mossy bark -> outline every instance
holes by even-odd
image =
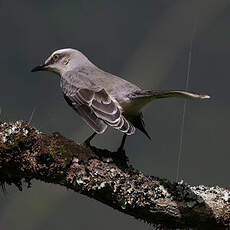
[[[230,194],[229,190],[223,188],[215,187],[210,188],[202,185],[193,187],[185,183],[172,182],[152,176],[146,176],[141,172],[135,169],[131,166],[125,153],[117,153],[77,144],[73,141],[66,138],[57,133],[51,135],[43,134],[33,127],[21,121],[13,123],[2,123],[0,126],[0,182],[4,188],[4,184],[15,184],[21,191],[23,181],[31,187],[31,179],[37,179],[50,183],[59,184],[95,199],[109,206],[134,217],[145,221],[157,227],[167,229],[185,228],[206,229],[225,229],[230,226],[229,222],[230,218]]]

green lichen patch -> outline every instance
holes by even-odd
[[[96,156],[91,150],[91,149],[85,146],[76,144],[74,141],[67,139],[58,133],[54,133],[51,137],[51,135],[43,135],[37,145],[39,148],[38,150],[40,158],[43,160],[46,160],[52,162],[52,161],[65,164],[64,165],[64,166],[68,166],[71,162],[73,158],[73,157],[77,157],[79,161],[83,163],[87,163],[89,159],[97,157]]]
[[[55,160],[59,160],[61,159],[65,161],[65,163],[69,163],[72,158],[72,153],[70,153],[66,150],[64,145],[60,145],[56,146],[58,145],[52,146],[53,145],[49,146],[48,147],[49,153]]]

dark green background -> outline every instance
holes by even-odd
[[[230,60],[230,0],[196,0],[192,1],[178,0],[115,0],[85,0],[59,1],[0,0],[0,58],[1,76],[0,93],[1,121],[28,120],[35,107],[32,124],[45,133],[57,131],[68,137],[81,142],[92,132],[65,102],[59,87],[59,79],[53,74],[44,72],[33,74],[29,72],[31,68],[39,64],[56,49],[70,47],[78,49],[87,55],[91,61],[106,71],[116,74],[146,89],[184,89],[188,60],[189,45],[192,35],[194,21],[196,21],[197,29],[193,42],[191,73],[189,90],[209,94],[213,97],[207,101],[191,101],[187,104],[180,178],[191,184],[199,184],[229,186],[229,144],[230,110],[229,106]],[[34,181],[32,188],[19,192],[13,186],[7,188],[8,194],[0,196],[0,229],[8,230],[19,229],[27,230],[48,229],[138,229],[152,229],[148,225],[83,196],[58,186]],[[135,167],[145,173],[175,180],[176,174],[180,129],[182,118],[183,100],[179,99],[155,100],[146,108],[145,117],[147,128],[152,138],[151,142],[139,132],[128,138],[126,149],[131,162]],[[92,144],[115,150],[118,146],[121,139],[121,134],[111,129],[97,137]]]

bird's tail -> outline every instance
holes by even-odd
[[[129,95],[129,96],[131,103],[126,103],[128,104],[123,105],[124,110],[123,112],[127,115],[135,115],[139,114],[143,107],[147,104],[153,100],[157,99],[173,97],[179,98],[192,99],[206,99],[210,98],[210,96],[203,94],[199,94],[190,92],[182,91],[161,91],[143,90],[139,90],[141,91],[136,91]]]
[[[130,98],[132,102],[127,105],[126,106],[125,111],[126,109],[125,113],[130,114],[136,114],[140,112],[144,106],[153,100],[157,99],[173,97],[179,98],[192,99],[206,99],[210,98],[210,96],[203,94],[199,94],[190,92],[182,91],[159,91],[145,90],[142,90],[134,92],[131,96],[130,94]]]
[[[144,106],[150,102],[155,99],[174,97],[180,98],[191,99],[207,99],[211,97],[207,95],[183,91],[159,91],[145,90],[141,90],[139,91],[134,92],[130,95],[129,95],[131,102],[124,105],[123,106],[124,111],[123,112],[125,117],[129,120],[130,120],[133,125],[141,131],[150,139],[151,139],[149,135],[145,129],[144,121],[143,120],[141,111]]]
[[[199,94],[191,92],[181,91],[149,91],[149,90],[145,92],[153,99],[167,98],[172,97],[182,98],[191,99],[206,99],[210,98],[210,96],[205,94]]]

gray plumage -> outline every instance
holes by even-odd
[[[46,61],[44,65],[34,68],[33,71],[46,70],[57,73],[61,78],[61,86],[65,99],[68,103],[83,119],[94,131],[101,134],[105,131],[108,126],[115,128],[128,135],[135,134],[135,128],[139,129],[149,137],[149,136],[144,127],[141,110],[145,105],[154,99],[171,97],[194,98],[204,99],[210,97],[206,95],[201,95],[193,93],[181,91],[163,91],[142,90],[137,86],[121,78],[105,72],[97,67],[91,62],[79,51],[72,49],[63,49],[54,52]]]
[[[106,129],[108,125],[125,133],[128,135],[132,134],[136,131],[134,127],[122,114],[122,109],[119,104],[116,95],[115,90],[106,86],[108,83],[100,79],[107,74],[96,68],[91,68],[79,67],[79,68],[69,71],[62,75],[61,82],[61,87],[63,91],[66,100],[91,128],[98,133],[103,133]]]

